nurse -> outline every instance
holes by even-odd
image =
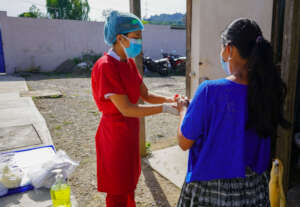
[[[117,11],[112,11],[105,22],[104,31],[105,43],[112,47],[109,51],[95,63],[92,71],[91,80],[93,96],[98,108],[102,113],[102,118],[95,137],[96,145],[98,192],[107,192],[106,203],[108,207],[135,207],[134,193],[141,171],[141,162],[139,152],[139,118],[164,112],[178,114],[176,107],[175,98],[165,97],[151,93],[143,82],[141,75],[139,73],[133,58],[141,53],[142,45],[142,30],[145,28],[139,18],[132,14],[128,13],[121,13]],[[138,104],[139,98],[153,105],[144,105]]]

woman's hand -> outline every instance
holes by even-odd
[[[176,100],[177,102],[177,108],[180,114],[183,112],[185,112],[189,104],[189,100],[187,99],[188,98],[183,96],[181,97]]]
[[[166,99],[165,103],[176,103],[176,102],[175,98],[166,97]]]

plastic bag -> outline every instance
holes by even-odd
[[[8,189],[3,185],[0,183],[0,197],[6,195],[8,193]]]
[[[28,172],[28,175],[30,179],[32,184],[35,188],[39,188],[43,187],[50,188],[55,182],[55,174],[53,171],[56,169],[61,169],[64,176],[64,178],[68,178],[73,172],[78,165],[79,163],[72,160],[70,158],[64,151],[60,150],[51,158],[51,159],[32,169]]]
[[[14,156],[14,154],[10,153],[6,154],[1,154],[0,157],[0,184],[6,188],[8,189],[15,188],[19,187],[21,183],[22,179],[24,175],[23,171],[17,166],[16,165],[13,158]]]

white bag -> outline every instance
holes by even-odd
[[[32,169],[28,172],[28,175],[30,179],[32,184],[35,188],[39,188],[43,187],[50,188],[55,182],[55,173],[53,173],[53,170],[57,169],[61,169],[65,178],[68,178],[79,164],[79,163],[72,160],[69,157],[64,151],[60,150],[51,158],[51,159]]]

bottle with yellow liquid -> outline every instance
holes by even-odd
[[[53,171],[56,173],[56,181],[54,185],[52,185],[50,192],[53,205],[53,207],[71,207],[71,203],[70,199],[71,191],[70,187],[66,182],[63,175],[61,170],[57,170]]]

